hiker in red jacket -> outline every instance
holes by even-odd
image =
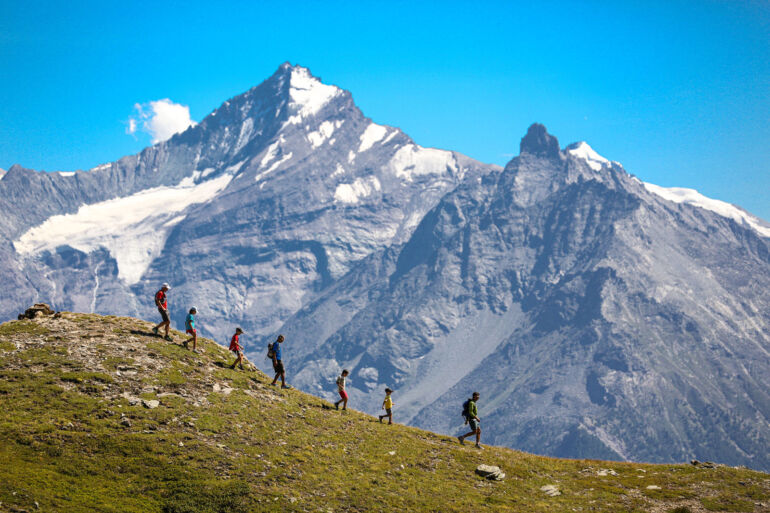
[[[165,325],[165,340],[171,341],[172,339],[169,334],[170,324],[170,319],[168,311],[168,306],[166,294],[171,287],[167,283],[163,283],[162,287],[155,295],[155,302],[163,321],[156,326],[152,330],[155,335],[159,335],[159,328]]]
[[[239,342],[239,338],[243,331],[240,327],[237,327],[235,333],[231,339],[229,350],[236,353],[237,357],[234,363],[229,368],[234,369],[237,364],[241,370],[244,370],[242,363],[243,359],[243,355],[242,348]]]

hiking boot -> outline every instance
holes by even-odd
[[[281,388],[284,389],[291,389],[293,388],[289,385],[282,385]]]
[[[240,370],[244,370],[244,367],[241,365],[239,365]]]
[[[479,444],[475,444],[475,448],[481,450],[484,448]]]
[[[155,335],[159,335],[159,331],[157,327],[154,327],[152,330],[153,334]]]
[[[184,340],[183,345],[185,349],[189,349],[189,342]]]
[[[166,341],[173,341],[172,337],[171,337],[168,335],[164,336],[164,338]]]
[[[464,437],[462,436],[458,436],[457,438],[460,443],[460,444],[464,445]]]
[[[270,386],[277,386],[277,383],[270,383]]]
[[[339,410],[339,403],[337,402],[334,403],[336,409]]]
[[[382,423],[383,417],[381,416],[379,416],[379,422]]]

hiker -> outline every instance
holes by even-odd
[[[191,335],[191,338],[184,341],[184,347],[188,348],[189,342],[193,342],[193,352],[197,353],[197,331],[195,327],[195,316],[197,313],[197,307],[192,307],[186,317],[185,322],[186,333]]]
[[[345,389],[346,379],[349,373],[345,368],[337,379],[336,382],[338,388],[338,392],[341,398],[340,400],[334,403],[336,409],[340,409],[339,408],[340,403],[343,403],[343,410],[346,410],[348,399],[348,395]]]
[[[271,386],[275,386],[279,377],[281,378],[281,389],[287,389],[292,388],[285,384],[285,369],[282,360],[282,354],[281,345],[284,341],[283,335],[279,335],[276,340],[272,345],[272,359],[275,376]]]
[[[242,362],[243,360],[243,355],[242,348],[239,342],[239,336],[245,332],[239,327],[237,327],[234,334],[231,339],[229,350],[236,353],[237,357],[233,364],[229,367],[234,370],[237,363],[240,369],[244,370]]]
[[[386,410],[386,415],[379,415],[379,422],[382,423],[383,418],[387,417],[389,420],[388,424],[391,425],[392,423],[392,408],[393,404],[391,395],[393,391],[389,388],[385,388],[386,395],[382,405],[382,409]]]
[[[463,405],[463,415],[465,418],[465,424],[469,424],[471,431],[463,435],[457,437],[461,444],[464,444],[465,438],[475,434],[476,438],[475,448],[482,449],[480,444],[481,430],[480,424],[481,420],[478,416],[478,412],[476,403],[480,396],[478,392],[473,392],[472,398],[467,400]]]
[[[166,294],[170,289],[169,283],[163,283],[161,288],[155,295],[155,303],[162,318],[162,322],[155,326],[152,331],[155,335],[159,335],[159,329],[161,326],[165,326],[165,334],[164,339],[170,341],[172,340],[169,334],[170,324],[170,319],[168,311],[167,297]]]

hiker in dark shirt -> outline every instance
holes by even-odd
[[[476,403],[480,396],[478,392],[473,392],[471,399],[468,399],[464,405],[463,414],[466,420],[466,424],[469,424],[471,431],[463,435],[457,437],[461,444],[464,444],[465,438],[475,434],[476,438],[476,442],[475,446],[478,450],[483,448],[480,444],[481,430],[480,424],[481,420],[478,416],[478,411]]]
[[[285,369],[282,360],[282,350],[281,345],[284,341],[283,335],[279,335],[276,341],[272,345],[272,359],[275,376],[271,385],[275,386],[279,377],[281,378],[281,388],[286,389],[292,388],[285,383]]]

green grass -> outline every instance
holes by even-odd
[[[233,358],[226,349],[204,338],[199,345],[206,353],[197,356],[178,345],[183,334],[175,333],[176,345],[151,336],[131,335],[131,331],[148,331],[150,324],[132,319],[65,313],[66,325],[14,331],[12,338],[23,345],[20,350],[0,354],[0,508],[34,511],[36,501],[42,511],[168,512],[419,511],[635,512],[660,511],[686,513],[694,502],[711,511],[761,511],[753,504],[770,502],[770,476],[749,470],[726,468],[703,469],[685,465],[655,465],[546,458],[493,446],[482,452],[460,446],[454,438],[399,425],[388,426],[356,411],[338,412],[322,399],[296,391],[282,391],[268,386],[269,378],[258,372],[233,371],[225,367]],[[487,482],[473,473],[479,463],[499,465],[508,476],[503,482]],[[140,402],[133,405],[122,394],[161,401],[159,408],[147,409]],[[539,487],[556,483],[563,495],[548,498]],[[81,353],[97,359],[98,370],[78,357]],[[115,372],[123,364],[139,370],[135,375]],[[599,468],[615,469],[617,476],[596,476]],[[229,395],[214,391],[213,383],[232,388]],[[661,490],[647,490],[648,485],[659,485]]]
[[[4,337],[21,334],[38,335],[43,335],[49,332],[47,328],[32,320],[20,320],[18,321],[11,321],[0,325],[0,337]]]

